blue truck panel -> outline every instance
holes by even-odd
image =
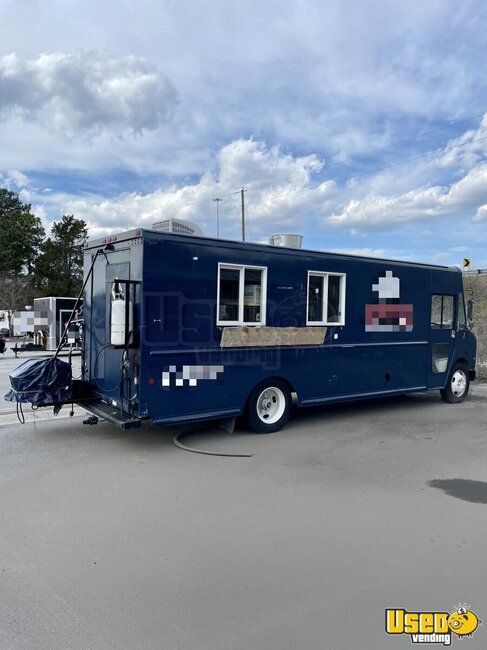
[[[86,252],[86,270],[95,251],[104,246],[84,295],[84,360],[83,381],[93,396],[119,410],[121,421],[150,418],[156,425],[242,414],[257,385],[277,380],[278,391],[262,394],[259,404],[271,408],[282,392],[295,391],[300,406],[434,388],[446,390],[453,366],[460,363],[473,376],[475,365],[475,336],[460,322],[460,302],[463,298],[462,275],[457,269],[376,259],[138,230],[88,245]],[[127,328],[127,345],[119,347],[110,344],[114,282],[120,282],[127,292]],[[242,313],[246,321],[231,321]],[[321,323],[314,314],[321,313]]]

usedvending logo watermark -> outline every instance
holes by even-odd
[[[470,638],[482,622],[477,615],[465,604],[459,604],[455,610],[450,613],[442,611],[430,612],[410,612],[404,609],[385,609],[385,628],[387,633],[391,635],[409,635],[412,644],[442,644],[448,647],[452,642],[452,633],[461,639]]]

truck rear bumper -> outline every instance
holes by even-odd
[[[73,380],[73,402],[102,419],[110,422],[124,429],[140,428],[142,424],[142,419],[121,410],[119,406],[113,405],[95,393],[90,383],[80,380]]]
[[[138,418],[134,418],[125,413],[121,413],[120,409],[100,400],[94,399],[92,400],[84,400],[76,403],[84,409],[102,419],[110,422],[125,430],[130,429],[140,428],[142,424],[142,419]]]

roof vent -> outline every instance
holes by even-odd
[[[170,218],[153,224],[153,229],[157,231],[162,232],[184,235],[189,235],[204,236],[203,231],[194,223],[185,220]]]
[[[269,243],[273,246],[280,247],[297,248],[301,248],[302,242],[303,237],[301,235],[291,234],[280,234],[271,236]]]

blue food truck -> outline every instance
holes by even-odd
[[[83,366],[81,381],[75,382],[75,401],[97,415],[126,428],[138,427],[147,419],[157,426],[245,416],[250,427],[259,433],[279,430],[289,419],[293,392],[300,406],[396,395],[412,391],[438,390],[448,403],[461,402],[468,394],[470,380],[475,378],[476,340],[469,328],[461,272],[455,268],[216,239],[137,228],[115,236],[88,242],[85,251]]]

